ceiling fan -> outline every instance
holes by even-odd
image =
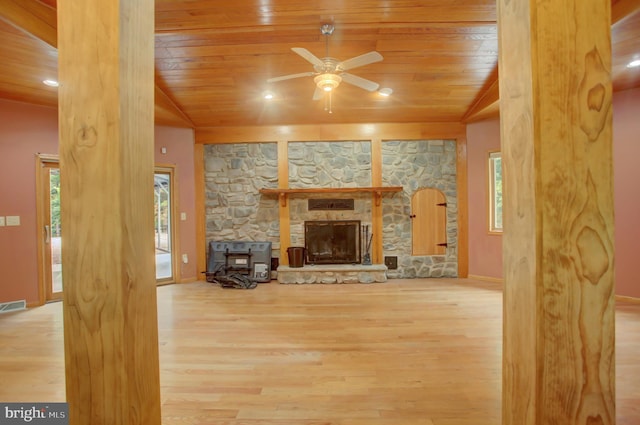
[[[326,92],[330,94],[342,82],[350,84],[371,92],[378,89],[379,84],[373,81],[345,72],[351,69],[384,60],[382,55],[376,51],[372,51],[356,57],[342,61],[329,56],[329,52],[328,41],[335,28],[330,24],[325,24],[321,26],[321,32],[326,38],[326,56],[321,59],[312,54],[309,50],[299,47],[292,48],[292,50],[313,65],[314,71],[293,74],[270,78],[266,82],[271,83],[303,77],[314,76],[314,81],[317,86],[313,95],[313,100],[321,99]],[[331,112],[330,105],[327,109]]]

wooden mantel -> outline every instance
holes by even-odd
[[[282,206],[286,206],[287,202],[288,196],[292,194],[307,194],[330,193],[373,193],[375,196],[375,205],[379,206],[381,202],[381,198],[383,194],[389,192],[393,193],[402,191],[404,189],[400,186],[390,186],[388,187],[358,187],[336,188],[297,188],[260,189],[259,192],[266,195],[278,195]]]

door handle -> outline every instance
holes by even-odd
[[[44,226],[45,230],[45,243],[48,244],[50,243],[50,226],[48,225],[46,225]]]

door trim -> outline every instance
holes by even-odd
[[[45,206],[45,194],[43,185],[44,169],[45,165],[50,164],[59,164],[59,156],[55,154],[43,154],[39,153],[35,155],[36,195],[36,222],[37,258],[38,292],[38,305],[44,305],[47,301],[47,285],[45,259],[46,261],[45,251],[46,247],[44,242],[43,231],[45,224],[45,214],[47,210]]]
[[[179,277],[177,275],[180,269],[179,256],[179,249],[178,236],[179,238],[178,225],[179,221],[178,216],[177,199],[178,199],[176,179],[177,173],[175,164],[156,164],[154,168],[154,174],[159,173],[169,174],[170,178],[170,220],[171,254],[172,277],[164,279],[156,279],[156,285],[159,286],[167,284],[176,283],[180,281]]]
[[[46,247],[42,233],[45,225],[45,214],[47,210],[45,206],[45,197],[43,183],[44,172],[43,172],[45,164],[59,164],[59,156],[56,154],[47,154],[37,153],[35,157],[36,195],[36,225],[37,259],[38,301],[36,305],[44,305],[47,301],[47,284],[45,259],[46,261],[45,251]],[[178,222],[177,217],[178,211],[176,199],[178,199],[177,186],[175,181],[177,173],[175,164],[157,164],[154,168],[154,172],[166,173],[170,175],[171,187],[171,222],[172,254],[172,279],[155,280],[157,285],[161,285],[179,282],[177,275],[179,269],[179,265]]]

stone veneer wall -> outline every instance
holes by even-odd
[[[371,186],[371,144],[367,141],[343,142],[292,142],[288,143],[289,168],[289,186],[293,188],[316,187],[364,187]]]
[[[383,199],[383,252],[385,256],[398,256],[398,270],[388,270],[388,278],[438,277],[457,277],[457,211],[458,204],[456,178],[456,141],[431,140],[429,141],[387,141],[382,144],[382,168],[383,186],[403,186],[404,191]],[[445,255],[423,256],[412,256],[411,239],[411,197],[418,190],[424,188],[434,188],[444,192],[447,204],[447,246]]]
[[[291,188],[319,187],[324,188],[363,187],[371,186],[371,147],[370,142],[346,142],[292,142],[288,144],[289,168],[289,184]],[[304,246],[304,221],[311,220],[361,220],[361,225],[371,225],[371,194],[333,194],[329,193],[300,197],[290,196],[291,246]],[[354,210],[338,211],[308,211],[308,202],[309,198],[341,198],[354,199]]]
[[[262,197],[258,189],[267,188],[277,188],[277,143],[245,143],[235,144],[205,145],[205,183],[206,235],[207,241],[214,240],[230,241],[234,240],[271,241],[275,257],[279,249],[279,209],[276,197]]]
[[[384,186],[403,186],[404,192],[383,195],[383,256],[398,256],[398,269],[387,272],[389,278],[438,277],[457,277],[457,226],[456,141],[428,140],[422,141],[386,141],[382,143],[382,173]],[[207,240],[264,240],[273,242],[273,256],[279,256],[279,219],[277,198],[260,196],[259,188],[277,188],[277,145],[273,143],[246,143],[248,144],[205,145],[205,165]],[[366,141],[342,142],[289,142],[289,188],[317,187],[371,187],[371,143]],[[289,199],[291,223],[291,246],[304,246],[304,220],[361,220],[362,224],[371,226],[372,195],[365,193],[337,194],[292,195]],[[445,256],[411,256],[411,196],[421,188],[437,188],[445,194],[447,203],[447,247]],[[355,211],[308,211],[307,205],[309,197],[328,198],[354,198]]]

